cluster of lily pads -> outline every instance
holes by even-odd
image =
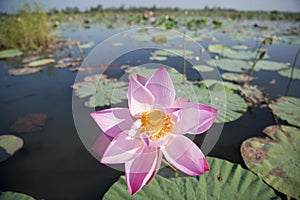
[[[41,55],[37,54],[24,56],[24,54],[21,50],[17,49],[12,49],[4,50],[0,51],[0,59],[11,59],[19,57],[23,57],[21,61],[22,65],[9,69],[8,73],[13,76],[27,75],[43,71],[45,66],[52,66],[55,68],[66,68],[71,67],[69,70],[73,72],[76,72],[84,69],[77,67],[81,64],[82,58],[72,58],[72,47],[77,41],[72,42],[64,42],[58,43],[56,48],[61,49],[64,51],[68,50],[68,56],[59,59],[55,59],[52,52],[48,55]],[[88,42],[86,43],[80,44],[78,48],[82,49],[86,49],[94,46],[94,42]]]

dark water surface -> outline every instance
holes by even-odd
[[[20,60],[0,61],[0,134],[9,134],[9,128],[18,117],[30,113],[46,113],[48,117],[46,124],[42,131],[30,133],[14,134],[24,139],[24,147],[13,156],[0,164],[0,189],[4,191],[15,191],[29,194],[38,199],[100,199],[111,185],[115,182],[122,173],[99,163],[85,148],[80,140],[75,127],[72,114],[72,91],[71,87],[77,74],[65,69],[56,69],[51,66],[45,68],[43,72],[25,76],[10,76],[6,71],[12,67],[20,65]],[[226,123],[219,141],[209,155],[226,159],[236,163],[243,164],[239,149],[242,141],[253,136],[264,136],[262,131],[266,126],[274,124],[273,116],[268,108],[251,108],[237,121]],[[280,76],[276,72],[264,71],[254,72],[255,79],[252,83],[265,88],[265,92],[272,98],[284,95],[287,89],[288,79]],[[80,29],[74,32],[67,30],[63,32],[63,36],[74,40],[99,42],[119,31],[113,30],[107,30],[101,27],[96,27],[88,30]],[[271,60],[292,63],[297,50],[300,46],[289,44],[273,44],[267,48]],[[294,79],[289,90],[289,96],[300,97],[300,81]],[[225,38],[222,43],[229,45],[237,43]],[[74,57],[80,57],[78,50],[73,48]],[[246,41],[250,46],[255,47],[255,41]],[[200,43],[205,47],[212,42],[205,41]],[[130,66],[139,65],[134,60],[130,62]],[[268,83],[273,79],[277,80],[274,86]],[[120,75],[111,70],[112,77]],[[196,143],[200,142],[202,136],[196,137]],[[91,50],[85,50],[86,54]],[[176,59],[173,63],[176,67]]]

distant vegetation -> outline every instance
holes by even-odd
[[[0,23],[0,49],[16,48],[27,51],[28,50],[39,50],[49,46],[56,40],[48,26],[47,21],[47,15],[39,5],[35,3],[34,5],[34,9],[31,9],[27,3],[22,6],[22,8],[17,14],[8,16],[9,15],[2,15]]]
[[[94,7],[90,7],[90,9],[84,11],[80,11],[80,10],[77,6],[73,7],[67,7],[61,10],[53,9],[49,10],[49,14],[56,14],[61,13],[68,14],[91,13],[99,13],[99,12],[107,14],[113,12],[121,14],[134,14],[132,13],[139,14],[148,11],[156,12],[158,14],[170,14],[179,15],[183,14],[191,16],[195,16],[218,17],[222,17],[234,19],[244,18],[247,19],[259,19],[282,20],[293,20],[300,21],[300,13],[284,12],[280,12],[275,10],[270,12],[264,11],[239,11],[232,9],[210,8],[207,7],[203,9],[191,9],[169,8],[157,8],[156,6],[150,7],[135,7],[125,8],[123,4],[119,7],[115,7],[103,9],[102,5],[98,5]]]
[[[105,24],[107,28],[114,28],[115,24],[124,25],[122,24],[133,25],[148,25],[160,27],[166,29],[171,29],[183,26],[190,30],[199,30],[207,25],[213,28],[218,28],[222,26],[222,20],[242,20],[246,19],[265,20],[277,20],[300,21],[300,13],[281,12],[275,11],[270,12],[254,11],[239,11],[227,9],[214,8],[214,9],[207,8],[200,10],[184,10],[177,8],[158,8],[154,6],[150,8],[142,7],[125,8],[123,5],[117,8],[108,8],[104,9],[101,5],[96,6],[84,11],[80,10],[77,6],[73,7],[67,7],[61,10],[51,9],[46,13],[36,2],[32,9],[26,2],[17,14],[0,14],[0,49],[18,48],[25,51],[32,50],[40,50],[49,47],[55,42],[55,38],[52,33],[51,29],[55,29],[65,22],[72,22],[77,21],[81,22],[84,28],[89,28],[91,23]],[[293,27],[292,34],[299,34],[298,28]]]

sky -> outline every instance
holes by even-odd
[[[46,11],[52,8],[62,9],[68,6],[71,7],[77,6],[81,10],[83,11],[93,6],[100,4],[105,8],[110,7],[119,7],[124,4],[125,8],[129,7],[138,7],[142,6],[147,7],[151,7],[154,5],[159,8],[160,7],[177,7],[183,9],[201,9],[207,6],[210,8],[216,7],[240,10],[262,10],[269,11],[276,10],[281,11],[300,12],[300,0],[176,0],[111,0],[35,0],[44,7]],[[0,0],[0,12],[13,13],[17,11],[24,2],[32,3],[34,0]]]

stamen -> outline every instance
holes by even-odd
[[[159,110],[152,110],[147,112],[143,112],[140,117],[141,121],[141,125],[140,130],[141,133],[145,133],[149,138],[151,141],[155,141],[161,138],[165,137],[166,133],[167,133],[172,129],[172,125],[170,117],[168,114],[164,113]]]

